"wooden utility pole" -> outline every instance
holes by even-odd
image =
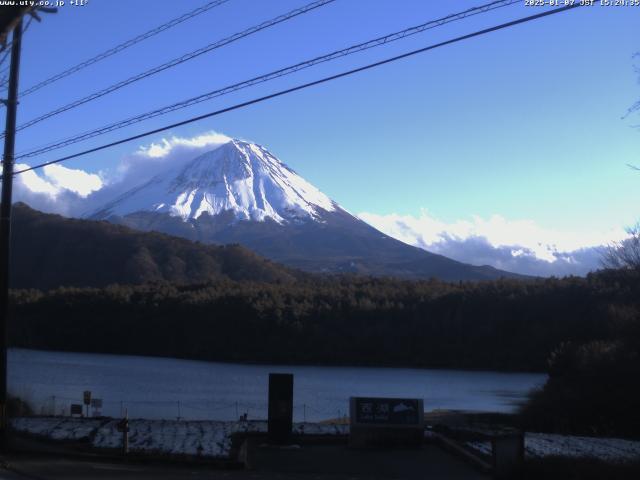
[[[7,335],[10,247],[10,239],[13,175],[18,89],[22,33],[22,19],[20,18],[16,24],[13,31],[8,97],[4,102],[6,106],[6,125],[4,146],[2,186],[0,210],[0,448],[6,449],[7,425]]]

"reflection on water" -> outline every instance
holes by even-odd
[[[246,412],[250,418],[266,418],[268,372],[294,373],[294,419],[312,421],[346,415],[348,408],[348,397],[353,396],[382,396],[420,398],[424,399],[425,410],[448,409],[500,412],[511,412],[529,390],[544,383],[546,375],[541,374],[427,369],[252,365],[205,362],[164,358],[53,352],[13,349],[9,353],[9,387],[11,392],[24,397],[35,406],[37,413],[68,414],[70,403],[82,403],[83,390],[91,390],[93,397],[103,399],[102,414],[119,417],[126,409],[130,417],[205,419],[231,420]]]

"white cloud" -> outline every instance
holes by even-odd
[[[14,201],[22,201],[39,210],[52,213],[58,213],[71,216],[77,213],[78,208],[82,199],[88,196],[91,192],[99,190],[102,186],[102,181],[98,175],[88,173],[82,170],[72,169],[66,167],[51,165],[40,171],[32,170],[16,175],[14,183]],[[28,164],[16,164],[15,169],[17,171],[29,168]]]
[[[43,167],[43,171],[45,176],[59,191],[68,190],[76,193],[83,198],[88,196],[89,194],[102,188],[103,184],[102,180],[99,175],[88,173],[82,170],[76,169],[71,169],[61,165],[54,164]]]
[[[509,220],[497,214],[485,219],[475,215],[469,220],[460,220],[450,223],[443,222],[423,210],[419,216],[393,214],[381,215],[366,212],[358,215],[361,219],[390,236],[409,244],[467,263],[478,265],[491,265],[498,268],[530,275],[554,275],[583,274],[600,267],[600,246],[625,238],[627,234],[622,229],[603,232],[578,233],[544,228],[530,220]]]
[[[54,198],[59,192],[59,188],[57,187],[48,180],[39,176],[33,169],[16,176],[16,185],[19,190],[21,187],[35,194],[42,194]],[[15,168],[17,171],[29,168],[29,165],[23,164],[16,164]]]
[[[232,140],[229,136],[212,131],[190,138],[178,137],[174,136],[167,139],[164,138],[157,143],[153,143],[147,146],[141,146],[138,150],[138,154],[151,158],[162,158],[167,156],[173,151],[180,148],[193,149],[199,149],[204,147],[219,146]]]

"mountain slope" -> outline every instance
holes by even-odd
[[[286,265],[314,272],[343,272],[416,278],[436,277],[445,280],[480,280],[519,276],[487,266],[478,267],[465,264],[407,245],[380,232],[349,213],[261,146],[237,140],[232,141],[163,173],[122,194],[91,214],[90,218],[107,220],[141,230],[163,232],[206,243],[239,243],[264,256]]]
[[[215,281],[228,279],[273,282],[291,282],[302,274],[265,259],[238,245],[220,246],[204,245],[158,233],[141,232],[109,223],[65,218],[36,211],[23,204],[15,204],[12,228],[12,288],[33,288],[46,289],[62,286],[89,286],[100,287],[114,283],[137,284],[154,281],[167,281],[177,283],[191,283]]]

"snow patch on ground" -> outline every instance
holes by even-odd
[[[188,421],[131,419],[129,423],[129,448],[131,452],[171,454],[223,458],[229,458],[232,445],[231,436],[237,433],[254,432],[267,432],[267,421],[228,422],[224,421]],[[24,417],[12,419],[12,426],[17,431],[56,440],[89,440],[93,447],[103,449],[116,449],[122,447],[122,433],[116,428],[120,420],[43,417]],[[295,435],[345,435],[349,433],[349,425],[341,425],[310,423],[295,423],[292,428]]]
[[[85,440],[96,430],[97,430],[104,421],[97,419],[67,418],[52,417],[32,418],[27,418],[24,417],[12,419],[11,424],[15,430],[49,438],[55,440],[68,440],[72,441]]]
[[[640,441],[636,441],[613,438],[601,438],[538,433],[525,433],[525,455],[529,458],[539,458],[549,456],[561,456],[579,458],[589,457],[612,462],[620,462],[640,459]],[[474,441],[466,442],[466,445],[483,454],[491,455],[492,451],[491,442],[487,441]]]
[[[184,455],[218,458],[229,458],[232,446],[232,436],[238,433],[267,431],[267,421],[188,421],[131,419],[129,423],[129,447],[132,452]],[[549,456],[588,457],[614,462],[640,460],[640,442],[614,438],[600,438],[537,433],[525,433],[525,453],[528,458],[537,458]],[[101,449],[117,449],[122,447],[122,433],[117,430],[118,419],[92,419],[61,417],[22,417],[11,420],[12,427],[17,431],[59,441],[89,441],[93,447]],[[293,432],[297,435],[349,435],[349,426],[344,424],[294,423]],[[467,446],[485,455],[491,455],[491,441],[466,441]],[[425,431],[425,437],[431,436],[431,432]]]

